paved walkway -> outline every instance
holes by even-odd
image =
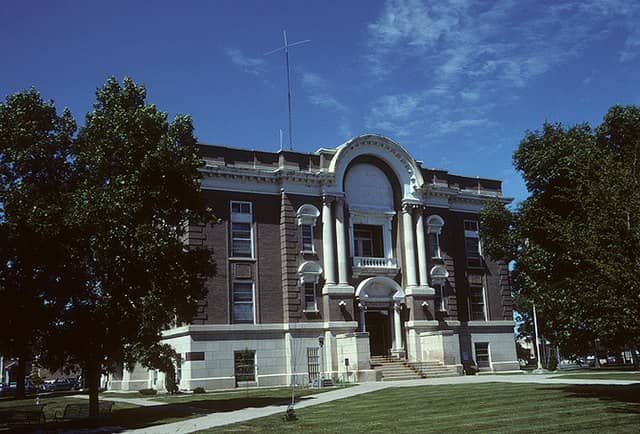
[[[166,405],[167,403],[156,401],[152,401],[151,399],[143,398],[122,398],[115,396],[111,395],[106,397],[100,397],[104,400],[125,403],[141,406],[157,406]],[[89,395],[83,394],[85,395],[75,395],[67,396],[70,398],[74,398],[89,399]]]
[[[543,375],[532,375],[516,374],[514,375],[487,375],[452,377],[414,380],[365,383],[351,387],[304,397],[295,407],[299,409],[353,396],[393,387],[409,387],[431,385],[454,384],[470,384],[492,382],[523,383],[552,384],[578,384],[627,385],[637,383],[637,381],[617,380],[605,380],[575,379],[567,378],[557,379],[549,378],[559,374]],[[235,411],[215,413],[178,422],[152,427],[128,431],[124,433],[148,434],[183,434],[220,426],[241,422],[285,412],[287,404],[255,408],[247,408]]]

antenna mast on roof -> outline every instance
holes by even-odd
[[[288,102],[289,130],[289,140],[290,150],[294,149],[293,148],[292,139],[292,121],[291,98],[290,71],[289,70],[289,48],[294,46],[299,45],[310,42],[310,40],[303,40],[288,44],[287,39],[286,30],[283,30],[284,45],[281,47],[271,51],[265,53],[265,56],[275,53],[279,51],[283,50],[285,54],[285,58],[287,78]]]

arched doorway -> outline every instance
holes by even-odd
[[[357,287],[356,296],[360,310],[359,321],[359,330],[368,332],[370,340],[370,351],[372,356],[384,356],[388,355],[403,356],[404,352],[402,340],[400,313],[401,305],[404,301],[404,294],[397,282],[387,277],[378,276],[363,280]]]

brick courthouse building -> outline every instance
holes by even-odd
[[[189,227],[189,244],[212,248],[217,265],[217,275],[208,281],[208,294],[192,324],[179,326],[163,332],[164,341],[174,346],[183,357],[179,372],[180,388],[230,388],[240,384],[277,385],[312,382],[320,376],[347,381],[375,381],[385,374],[376,365],[396,358],[407,362],[413,371],[461,373],[463,364],[473,360],[482,370],[497,371],[518,369],[513,332],[512,303],[506,265],[483,258],[478,233],[478,214],[486,200],[502,200],[500,181],[453,175],[444,170],[425,169],[397,143],[380,135],[363,135],[333,149],[321,149],[311,154],[286,151],[268,152],[202,145],[203,171],[202,190],[223,223],[205,227]],[[112,389],[135,389],[161,386],[163,375],[138,369],[110,379]]]

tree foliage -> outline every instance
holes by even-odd
[[[514,165],[522,174],[530,196],[512,211],[497,203],[488,204],[481,217],[484,252],[495,258],[514,262],[513,278],[517,307],[528,312],[531,302],[536,303],[543,334],[566,351],[579,354],[589,352],[589,345],[598,339],[613,348],[638,345],[640,330],[640,182],[638,174],[638,153],[640,149],[640,109],[634,106],[626,107],[614,106],[607,113],[602,124],[594,129],[585,124],[567,128],[560,124],[544,124],[542,130],[527,133],[514,154]]]
[[[34,330],[46,336],[41,352],[43,363],[55,368],[69,363],[81,365],[85,370],[91,391],[91,410],[97,414],[97,394],[100,373],[106,368],[124,364],[140,353],[139,348],[152,347],[160,341],[160,331],[177,322],[189,321],[195,311],[197,300],[205,296],[204,280],[215,271],[209,251],[203,248],[191,249],[184,244],[188,224],[207,223],[216,220],[199,189],[201,163],[190,117],[178,115],[171,123],[164,112],[145,102],[147,90],[126,77],[122,83],[111,77],[96,93],[96,101],[77,137],[72,137],[75,125],[67,111],[57,119],[52,104],[47,105],[51,126],[32,121],[39,114],[30,107],[9,107],[8,116],[24,115],[26,125],[36,130],[33,134],[10,118],[8,125],[19,130],[12,134],[2,134],[2,140],[14,147],[37,147],[47,139],[49,154],[24,157],[47,169],[56,163],[65,167],[64,176],[55,171],[28,180],[11,160],[1,175],[3,188],[11,191],[10,175],[20,178],[15,183],[25,190],[41,185],[56,192],[42,191],[43,200],[52,208],[35,214],[33,203],[40,195],[32,194],[22,213],[16,213],[8,206],[20,201],[3,200],[6,220],[29,217],[45,237],[37,244],[47,247],[57,242],[61,250],[58,257],[63,264],[52,262],[51,269],[55,287],[28,282],[22,286],[7,284],[2,286],[22,293],[38,308],[56,307],[55,314],[40,324],[43,314],[33,315]],[[41,296],[33,298],[28,291],[41,291]],[[3,258],[5,271],[12,262]],[[37,92],[31,90],[31,98],[37,100]]]
[[[0,106],[0,298],[3,308],[0,317],[0,354],[18,359],[17,397],[24,397],[24,377],[32,349],[41,339],[42,331],[53,327],[66,301],[60,290],[65,283],[64,277],[66,232],[62,223],[70,194],[69,190],[72,168],[70,161],[76,124],[68,110],[59,115],[52,102],[44,102],[36,90],[32,89],[9,96]]]

